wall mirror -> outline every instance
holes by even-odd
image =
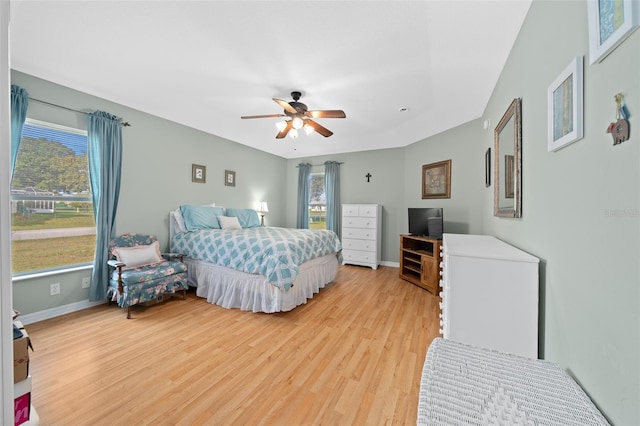
[[[521,98],[516,98],[512,102],[495,129],[494,134],[494,216],[502,217],[517,218],[521,217],[521,166],[522,162],[521,155]]]

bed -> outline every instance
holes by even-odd
[[[340,261],[341,244],[335,232],[324,230],[306,230],[261,226],[256,211],[248,209],[228,209],[212,206],[183,206],[170,213],[170,248],[172,252],[185,254],[189,285],[196,288],[196,294],[209,302],[229,309],[236,308],[247,311],[270,313],[289,311],[304,303],[335,279]]]

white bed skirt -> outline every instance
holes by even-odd
[[[339,264],[335,253],[311,260],[301,265],[292,287],[286,292],[268,282],[265,276],[243,272],[197,260],[185,259],[188,267],[188,277],[189,285],[196,288],[197,296],[206,298],[208,302],[228,309],[235,308],[247,311],[270,313],[293,310],[297,305],[303,304],[322,288],[335,279]]]

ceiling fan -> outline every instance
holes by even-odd
[[[288,133],[293,138],[298,137],[298,129],[304,128],[308,135],[314,130],[325,137],[331,136],[333,132],[324,127],[311,118],[345,118],[346,114],[341,110],[309,110],[304,103],[298,102],[301,96],[301,91],[294,91],[290,93],[294,101],[290,102],[275,98],[271,98],[284,109],[283,114],[272,114],[248,116],[242,116],[241,119],[267,118],[276,117],[289,117],[284,120],[276,124],[280,132],[276,135],[276,139],[283,139]]]

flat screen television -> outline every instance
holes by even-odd
[[[443,229],[443,208],[408,208],[408,214],[409,234],[416,236],[425,236],[437,239],[442,239]]]

